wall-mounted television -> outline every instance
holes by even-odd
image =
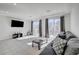
[[[23,27],[24,26],[24,22],[23,21],[11,20],[11,27]]]

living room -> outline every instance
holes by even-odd
[[[63,32],[63,31],[67,32],[65,31],[70,31],[72,33],[77,37],[79,37],[79,33],[78,32],[79,28],[77,27],[79,23],[78,24],[79,19],[78,21],[79,15],[78,17],[79,13],[79,6],[78,8],[79,4],[77,2],[76,4],[74,3],[46,3],[28,3],[30,4],[26,3],[0,3],[0,55],[40,55],[40,52],[42,56],[43,55],[47,55],[48,52],[48,55],[52,55],[51,50],[49,52],[48,49],[47,50],[49,43],[53,41],[59,33]],[[35,41],[40,39],[43,39],[44,41],[44,43],[41,47],[39,44],[40,42],[36,43],[38,42]],[[33,48],[32,46],[33,42],[35,46]],[[43,52],[44,50],[44,53],[41,52]],[[47,53],[45,52],[48,51]]]

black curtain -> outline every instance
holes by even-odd
[[[39,36],[42,37],[42,20],[39,20]]]
[[[31,33],[33,36],[33,21],[31,21]]]
[[[46,18],[45,23],[45,37],[49,37],[49,33],[48,26],[48,18]]]
[[[64,31],[65,33],[65,25],[64,16],[61,16],[60,19],[60,27],[62,33]]]

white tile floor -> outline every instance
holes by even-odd
[[[40,49],[39,51],[37,46],[33,47],[32,48],[32,43],[31,43],[33,39],[26,40],[28,39],[22,40],[10,39],[8,40],[1,40],[0,43],[0,55],[37,55],[41,53],[41,52],[48,43],[44,45],[43,44],[41,51]],[[51,41],[50,39],[49,43]]]

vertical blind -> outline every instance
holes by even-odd
[[[65,31],[65,25],[64,16],[61,16],[60,19],[60,26],[61,32],[64,31]]]
[[[49,33],[48,26],[48,18],[46,18],[45,23],[45,37],[49,37]]]
[[[33,21],[31,21],[31,33],[33,36]]]
[[[39,20],[39,36],[42,37],[42,20]]]

